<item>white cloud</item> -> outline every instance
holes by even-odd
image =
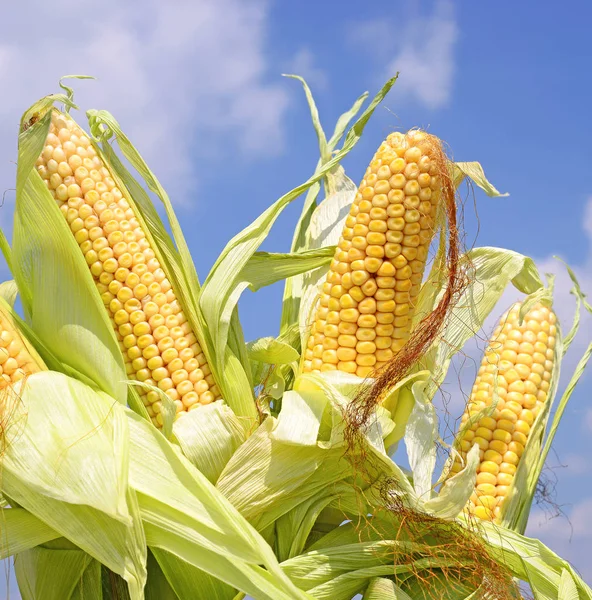
[[[296,54],[287,66],[286,73],[299,75],[305,79],[311,88],[316,88],[324,90],[328,87],[328,77],[324,70],[317,66],[315,56],[309,48],[301,48]]]
[[[453,5],[446,1],[438,1],[431,16],[412,20],[402,31],[400,49],[387,68],[389,74],[399,71],[400,75],[395,91],[406,95],[411,99],[417,99],[429,108],[434,109],[445,106],[451,97],[454,71],[455,71],[454,50],[458,34]]]
[[[264,44],[269,24],[269,10],[267,0],[174,0],[165,3],[154,0],[130,4],[106,0],[97,11],[96,5],[58,0],[50,4],[36,0],[28,3],[15,3],[1,27],[0,44],[0,75],[5,95],[0,107],[0,186],[4,189],[13,187],[14,169],[8,162],[16,158],[16,136],[19,119],[26,108],[41,96],[57,91],[58,78],[71,72],[97,76],[96,82],[75,82],[76,100],[82,108],[104,108],[112,112],[177,201],[196,200],[192,191],[199,176],[199,158],[228,154],[246,157],[272,156],[282,151],[284,143],[283,118],[288,102],[288,88],[280,77],[279,69],[271,75]],[[26,40],[22,35],[22,23],[27,27]]]
[[[458,29],[454,6],[449,0],[436,0],[431,14],[413,17],[396,21],[374,20],[357,25],[350,34],[350,38],[362,46],[371,49],[374,57],[384,55],[391,57],[380,79],[391,77],[399,70],[400,75],[393,93],[421,103],[429,109],[436,109],[445,106],[451,98],[455,69],[455,47],[458,36]]]

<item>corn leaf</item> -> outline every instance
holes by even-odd
[[[563,569],[561,573],[560,582],[558,592],[558,598],[561,600],[579,600],[579,596],[576,584],[573,577],[567,569]]]
[[[298,555],[303,552],[309,536],[321,512],[334,500],[338,498],[338,495],[327,494],[311,498],[303,502],[288,513],[279,518],[275,523],[276,543],[276,553],[278,560],[283,561]]]
[[[127,424],[119,403],[75,380],[55,372],[42,372],[30,376],[18,392],[12,419],[20,425],[18,443],[9,443],[3,458],[3,489],[6,495],[64,537],[123,577],[128,584],[132,600],[139,599],[145,582],[146,547],[134,495],[127,487]]]
[[[454,179],[455,187],[458,188],[463,179],[468,178],[472,180],[477,185],[484,190],[487,195],[493,197],[504,197],[509,196],[509,194],[500,192],[490,183],[486,177],[480,162],[456,162],[454,165]]]
[[[269,416],[257,430],[235,453],[218,480],[216,487],[224,494],[249,522],[261,531],[273,524],[277,519],[308,499],[315,497],[324,490],[328,489],[349,475],[350,468],[346,461],[339,460],[343,455],[343,449],[326,450],[316,446],[299,445],[276,440],[270,435],[276,424],[276,420]]]
[[[307,446],[316,446],[318,439],[322,418],[328,405],[327,395],[321,390],[312,386],[304,386],[300,383],[299,389],[285,392],[282,399],[282,409],[278,417],[277,425],[271,433],[271,437],[276,441]]]
[[[40,598],[51,600],[59,600],[70,599],[77,587],[81,585],[86,570],[93,559],[80,549],[62,549],[37,547],[20,554],[15,559],[15,574],[23,600],[36,600]],[[101,583],[99,578],[98,588],[93,591],[92,598],[101,598]]]
[[[247,344],[247,350],[250,361],[268,364],[289,364],[299,359],[299,353],[290,345],[277,338],[265,337],[253,341]]]
[[[316,269],[328,266],[333,256],[333,248],[322,248],[296,253],[279,253],[255,252],[244,268],[240,278],[241,293],[247,286],[252,292],[264,287],[286,278],[295,276]]]
[[[230,585],[248,593],[258,592],[260,598],[304,598],[282,573],[271,549],[228,500],[155,429],[131,411],[126,411],[130,433],[130,485],[136,490],[148,544],[151,548],[164,550]],[[268,571],[263,570],[259,565],[263,565]]]
[[[8,280],[0,283],[0,297],[13,309],[18,293],[18,288],[14,280]]]
[[[429,500],[432,486],[432,477],[436,462],[438,431],[438,421],[434,405],[424,394],[428,379],[413,381],[410,390],[414,401],[413,408],[407,422],[404,439],[410,466],[412,470],[414,490],[420,499]]]
[[[392,574],[393,568],[387,565],[351,571],[338,576],[329,582],[323,583],[310,589],[309,592],[318,600],[350,600],[357,593],[361,593],[367,585],[368,581],[373,578]]]
[[[9,271],[12,272],[12,250],[3,230],[0,227],[0,250],[6,262]]]
[[[537,539],[529,538],[511,530],[485,522],[481,522],[480,527],[489,551],[494,558],[510,569],[514,577],[528,582],[539,597],[553,599],[557,598],[563,571],[567,571],[572,578],[577,588],[580,598],[592,599],[592,590],[581,578],[570,565]]]
[[[48,525],[38,518],[24,509],[20,508],[2,508],[0,515],[0,520],[2,524],[2,543],[0,546],[0,558],[4,559],[11,555],[21,553],[57,538],[61,535]]]
[[[96,560],[91,560],[91,561],[83,572],[81,579],[76,586],[69,600],[86,600],[90,598],[101,600],[105,597],[103,592],[102,577],[103,566]]]
[[[236,593],[235,589],[209,575],[203,571],[168,552],[154,547],[152,553],[159,569],[168,587],[159,594],[151,588],[150,593],[154,595],[154,600],[176,600],[176,598],[187,599],[193,598],[198,590],[201,596],[210,600],[232,600]],[[163,588],[165,583],[160,583],[158,587]],[[149,575],[151,563],[149,558]],[[168,593],[168,597],[164,594]]]
[[[364,594],[363,600],[414,600],[390,579],[381,577],[379,577],[371,580]]]
[[[148,575],[145,592],[145,600],[178,600],[179,596],[175,592],[172,586],[167,579],[164,572],[152,551],[148,551],[147,570]],[[180,573],[173,573],[174,577],[179,578]],[[173,560],[180,560],[173,557]],[[173,582],[176,580],[173,577]]]
[[[320,190],[320,183],[316,183],[311,186],[306,196],[299,220],[295,228],[291,250],[295,252],[307,248],[305,241],[311,215],[316,205],[316,199]],[[351,108],[339,117],[332,136],[328,143],[327,150],[332,153],[343,136],[350,122],[359,112],[368,95],[367,91],[354,102]],[[303,79],[298,78],[305,87],[305,94],[310,107],[311,115],[315,129],[320,126],[317,109],[311,93]],[[315,172],[321,168],[327,161],[322,157],[330,158],[330,154],[325,154],[324,149],[320,143],[319,148],[321,156],[317,164]],[[297,311],[289,319],[286,312],[285,326],[293,324]],[[286,284],[286,290],[284,296],[284,304],[291,296],[289,292],[290,280]]]
[[[459,515],[466,505],[476,485],[477,468],[480,462],[479,447],[475,444],[467,454],[466,464],[460,472],[447,479],[437,496],[427,500],[424,504],[425,510],[432,513],[442,519],[454,519]]]
[[[245,441],[245,431],[239,419],[229,407],[221,402],[215,402],[208,405],[202,406],[197,410],[191,411],[181,419],[176,420],[173,426],[174,435],[184,454],[211,482],[215,483],[224,468],[236,450]]]

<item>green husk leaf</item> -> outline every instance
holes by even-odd
[[[0,546],[0,558],[3,559],[15,554],[22,553],[35,547],[60,537],[61,535],[44,522],[29,512],[22,508],[2,508],[0,515],[2,544]]]
[[[298,352],[289,344],[279,339],[271,337],[265,337],[252,341],[247,344],[247,351],[251,362],[282,365],[291,363],[298,360],[300,356]]]
[[[436,462],[438,431],[438,421],[434,406],[430,400],[425,397],[424,391],[430,378],[414,381],[408,389],[411,393],[414,400],[413,407],[405,428],[405,444],[410,466],[412,470],[414,490],[420,499],[429,500],[432,484],[432,477]]]
[[[563,343],[563,355],[564,357],[568,350],[576,336],[579,329],[581,312],[582,299],[578,293],[574,289],[570,292],[574,294],[576,303],[572,325],[571,329],[564,338]]]
[[[454,179],[455,187],[458,187],[465,177],[469,178],[477,185],[484,190],[487,195],[493,197],[506,197],[510,194],[499,192],[487,179],[480,163],[474,161],[472,162],[458,162],[454,163]]]
[[[323,415],[327,407],[328,399],[325,393],[317,388],[301,386],[297,389],[285,392],[282,401],[282,409],[278,417],[277,425],[270,435],[275,440],[293,444],[316,447]]]
[[[148,544],[153,549],[158,548],[168,552],[232,586],[249,593],[255,592],[260,598],[304,598],[282,573],[271,549],[222,494],[154,428],[130,411],[126,411],[130,433],[130,484],[137,492],[140,509]]]
[[[424,504],[425,510],[432,513],[436,516],[443,519],[454,519],[459,515],[466,505],[476,485],[477,468],[480,462],[479,451],[479,447],[475,444],[468,453],[465,467],[458,473],[446,480],[437,496],[427,500]]]
[[[288,513],[279,518],[275,523],[276,543],[276,553],[278,560],[283,561],[298,555],[303,552],[310,534],[320,514],[337,496],[326,494],[311,498],[303,502]]]
[[[295,253],[279,253],[257,252],[252,256],[244,268],[241,275],[243,290],[247,287],[254,292],[263,287],[284,279],[298,275],[316,269],[328,266],[333,256],[333,248],[321,248]]]
[[[3,230],[0,227],[0,250],[7,264],[8,270],[12,273],[12,250]]]
[[[102,586],[102,573],[103,567],[97,560],[91,560],[89,564],[84,571],[81,579],[76,586],[69,600],[87,600],[89,597],[98,600],[103,600],[104,596]]]
[[[339,460],[343,455],[343,449],[325,449],[315,446],[298,445],[281,440],[275,440],[271,434],[278,422],[272,417],[268,417],[257,430],[235,453],[218,480],[216,486],[232,503],[250,523],[262,531],[302,502],[314,497],[326,488],[330,490],[332,486],[348,476],[350,468],[346,461]]]
[[[174,423],[173,432],[185,456],[208,478],[210,482],[215,483],[224,468],[236,450],[245,441],[245,431],[239,419],[229,407],[222,402],[214,402],[192,411]]]
[[[147,568],[148,575],[145,592],[145,600],[179,600],[179,596],[175,592],[168,580],[165,574],[153,552],[148,551]],[[173,582],[181,579],[182,575],[173,571]],[[174,560],[180,560],[173,557]],[[166,553],[157,550],[159,552]]]
[[[513,576],[524,581],[528,581],[538,597],[553,599],[558,598],[558,592],[563,571],[567,571],[573,579],[581,598],[592,598],[592,590],[566,561],[562,559],[539,540],[527,537],[509,529],[491,524],[483,521],[480,525],[482,535],[486,541],[488,549],[492,556],[511,570]]]
[[[555,256],[556,259],[561,261],[565,266],[572,281],[574,285],[575,291],[579,298],[581,299],[584,306],[588,312],[592,313],[592,306],[586,299],[587,295],[583,293],[583,292],[574,271],[570,268],[568,264],[559,257]]]
[[[77,587],[82,585],[85,571],[92,561],[91,557],[81,550],[73,549],[52,549],[41,547],[37,547],[16,556],[14,564],[16,577],[23,600],[36,600],[40,598],[47,600],[62,600],[71,598]],[[100,599],[100,579],[99,586],[92,597]]]
[[[40,519],[50,527],[127,580],[132,600],[139,599],[145,582],[146,547],[135,499],[127,485],[127,424],[122,412],[123,407],[114,400],[75,380],[55,372],[39,372],[28,377],[13,396],[5,396],[4,405],[13,402],[12,420],[19,429],[18,443],[9,443],[3,457],[2,491],[19,505]]]
[[[561,573],[558,598],[561,600],[579,600],[579,596],[575,581],[570,573],[567,569],[563,569]]]
[[[82,75],[67,75],[61,77],[59,81],[59,87],[63,89],[66,93],[66,97],[73,103],[74,92],[73,88],[66,85],[62,82],[66,79],[89,80],[95,80],[96,78],[92,76]],[[69,112],[70,106],[66,104],[65,112]]]
[[[0,283],[0,297],[13,309],[18,293],[18,288],[14,280],[8,280]]]
[[[194,598],[198,589],[201,597],[213,600],[232,600],[236,593],[235,589],[209,575],[203,571],[172,554],[154,547],[151,553],[155,556],[153,560],[157,565],[168,587],[168,596],[154,594],[154,600],[170,600]],[[149,574],[151,564],[149,559]],[[161,587],[165,584],[161,583]]]
[[[398,587],[393,580],[386,578],[376,578],[371,580],[363,596],[363,600],[413,600],[410,596],[399,587]]]

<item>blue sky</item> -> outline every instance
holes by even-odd
[[[21,114],[38,97],[56,91],[59,77],[70,72],[96,75],[97,81],[76,83],[78,101],[83,108],[104,108],[112,111],[166,186],[176,205],[202,279],[226,242],[278,197],[310,176],[317,159],[316,141],[299,84],[279,76],[286,71],[304,75],[312,87],[327,130],[364,89],[373,93],[398,69],[401,78],[367,128],[365,136],[345,162],[347,173],[357,182],[380,140],[395,128],[426,127],[445,140],[456,160],[480,160],[494,185],[511,196],[495,200],[475,193],[478,220],[471,200],[465,206],[466,243],[475,244],[507,247],[534,257],[542,271],[559,271],[556,299],[559,316],[567,327],[574,309],[568,281],[552,255],[560,255],[576,269],[585,291],[592,294],[592,183],[586,174],[590,166],[590,96],[588,27],[592,9],[585,1],[569,2],[569,11],[550,3],[453,3],[440,0],[288,2],[256,0],[181,0],[120,3],[104,0],[99,14],[94,5],[57,0],[49,4],[38,1],[4,4],[0,9],[0,80],[5,94],[0,106],[0,187],[14,188],[17,125]],[[542,509],[534,508],[529,531],[567,557],[592,584],[592,527],[587,516],[592,508],[592,465],[589,459],[592,433],[592,377],[589,372],[574,395],[558,434],[552,464],[557,481],[556,499],[568,516],[549,520]],[[247,339],[278,333],[281,288],[277,286],[254,295],[247,292],[241,303],[241,316]],[[285,252],[299,208],[297,203],[285,212],[263,248]],[[586,318],[562,373],[569,374],[592,335],[592,319]],[[9,233],[14,195],[9,190],[0,213],[0,225]],[[460,378],[469,387],[473,373],[465,371]],[[518,297],[511,293],[503,298],[506,304]],[[9,598],[19,598],[14,584]]]

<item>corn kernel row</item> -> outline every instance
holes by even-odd
[[[523,323],[519,325],[520,304],[515,304],[502,318],[483,357],[467,408],[462,418],[461,425],[466,423],[470,415],[475,414],[492,403],[494,396],[494,377],[497,368],[497,385],[498,405],[491,416],[482,418],[467,429],[459,443],[460,459],[456,459],[452,467],[452,473],[459,473],[469,450],[476,444],[480,447],[480,462],[475,490],[466,509],[480,519],[493,520],[499,517],[502,506],[514,477],[534,422],[548,397],[554,362],[554,351],[557,331],[555,314],[546,306],[538,305],[526,314]]]
[[[434,156],[434,138],[420,131],[410,131],[405,135],[397,133],[390,134],[377,151],[364,176],[347,218],[332,262],[323,287],[304,358],[303,368],[304,372],[338,370],[365,377],[374,370],[381,368],[397,354],[409,337],[413,309],[420,287],[434,228],[434,222],[440,195],[440,180]]]

